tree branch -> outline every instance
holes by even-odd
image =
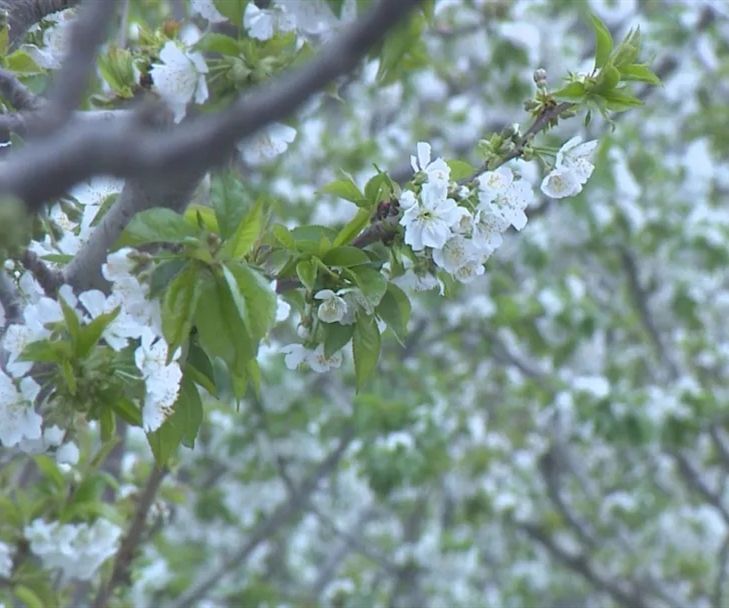
[[[235,552],[224,560],[216,569],[190,588],[172,604],[170,608],[188,608],[197,604],[214,585],[232,568],[239,567],[260,544],[276,532],[291,519],[297,515],[308,503],[309,497],[316,489],[321,481],[332,473],[349,446],[354,436],[353,428],[348,428],[341,436],[337,446],[298,487],[297,491],[282,504],[266,519],[259,524],[251,533],[244,544]]]
[[[67,125],[48,137],[34,142],[12,154],[0,170],[0,193],[15,195],[25,201],[30,210],[37,210],[44,201],[61,194],[74,184],[92,175],[111,174],[121,177],[174,177],[193,170],[207,169],[223,162],[238,141],[254,133],[269,123],[286,118],[313,94],[338,77],[351,71],[372,46],[384,37],[420,0],[383,0],[365,16],[322,50],[318,57],[296,70],[287,73],[258,88],[223,112],[199,117],[175,128],[165,137],[150,132],[136,120],[122,120],[102,132],[86,125]]]
[[[646,604],[640,595],[628,589],[621,583],[598,573],[585,556],[571,554],[555,542],[553,538],[537,525],[529,523],[521,523],[518,527],[547,550],[550,555],[569,569],[579,574],[596,588],[608,594],[620,604],[634,608],[645,608]]]
[[[97,49],[104,41],[109,22],[117,6],[116,2],[93,0],[86,0],[74,22],[70,25],[69,44],[60,70],[56,73],[47,96],[48,102],[43,117],[36,126],[42,131],[55,129],[64,123],[80,102],[87,88],[89,76],[95,63]]]
[[[9,31],[9,41],[11,46],[15,46],[23,37],[30,27],[48,15],[52,13],[66,9],[78,3],[80,0],[0,0],[0,10],[6,10],[8,13]]]
[[[21,83],[14,73],[0,68],[0,95],[10,102],[12,106],[18,110],[35,110],[38,106],[38,99],[26,86]]]
[[[141,540],[145,527],[147,515],[154,501],[156,494],[167,471],[166,469],[160,469],[155,466],[152,471],[139,501],[132,523],[118,550],[110,579],[106,584],[101,586],[92,605],[93,608],[105,608],[114,590],[128,579],[130,566],[137,548]]]

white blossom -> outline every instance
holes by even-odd
[[[297,131],[292,127],[279,123],[273,123],[260,131],[251,138],[246,139],[238,143],[237,147],[243,159],[247,164],[254,165],[259,165],[269,161],[286,151],[297,135]]]
[[[576,136],[565,143],[557,153],[555,167],[542,181],[541,190],[545,195],[556,199],[574,196],[580,192],[594,170],[591,158],[598,144],[597,139],[582,143],[581,137]]]
[[[164,339],[155,335],[152,331],[147,331],[142,335],[141,344],[135,351],[135,364],[142,374],[145,381],[145,399],[142,411],[143,425],[145,431],[150,432],[156,431],[172,413],[174,405],[178,397],[182,373],[179,365],[176,360],[180,355],[180,348],[176,351],[171,362],[167,365],[168,346]]]
[[[75,16],[75,12],[72,8],[67,10],[60,11],[47,16],[45,20],[53,22],[43,33],[43,48],[35,45],[23,45],[23,49],[30,55],[37,65],[43,68],[54,70],[60,68],[69,45],[72,21]]]
[[[199,14],[203,18],[212,23],[221,23],[227,21],[227,18],[219,12],[213,0],[191,0],[190,6],[193,13]]]
[[[345,300],[330,289],[325,289],[317,292],[314,297],[322,301],[317,310],[317,315],[320,320],[326,323],[332,323],[341,321],[347,312],[347,304]]]
[[[414,172],[422,171],[427,175],[428,183],[433,184],[441,188],[445,191],[448,186],[450,174],[450,169],[447,164],[441,157],[431,162],[431,146],[426,142],[419,142],[416,147],[417,149],[417,157],[411,154],[411,166]]]
[[[303,345],[292,343],[281,348],[281,352],[285,354],[285,364],[287,368],[293,370],[297,369],[300,365],[306,361],[309,351]]]
[[[296,26],[295,19],[284,8],[275,5],[267,9],[260,9],[252,2],[247,4],[244,16],[244,26],[251,37],[260,40],[268,40],[278,31],[286,32],[294,30]]]
[[[342,358],[341,351],[334,353],[328,357],[325,355],[324,346],[320,344],[314,351],[310,351],[307,357],[307,362],[312,370],[319,373],[326,372],[332,369],[339,368],[342,362]]]
[[[209,70],[201,53],[185,51],[174,42],[168,40],[160,52],[160,59],[162,63],[153,64],[150,74],[154,83],[154,87],[173,112],[175,122],[180,122],[185,115],[187,104],[193,99],[198,104],[204,103],[208,97],[208,90],[205,75]]]
[[[15,382],[10,377],[0,370],[0,442],[6,447],[12,447],[17,445],[24,439],[40,439],[42,435],[41,427],[43,418],[35,412],[33,404],[40,390],[40,386],[32,378],[26,377],[19,382],[20,390],[16,387]]]
[[[555,168],[551,171],[544,178],[541,184],[541,190],[547,196],[554,199],[564,198],[574,196],[581,191],[582,185],[575,171],[568,167]]]
[[[116,553],[122,529],[105,519],[98,519],[92,524],[62,524],[56,521],[48,523],[41,519],[36,519],[24,528],[24,534],[30,545],[31,551],[40,558],[45,568],[53,570],[59,569],[64,579],[91,580],[104,561]]]
[[[60,464],[76,465],[78,463],[80,454],[79,449],[74,442],[68,442],[59,447],[56,453],[56,461]]]
[[[411,206],[407,209],[400,220],[400,224],[405,227],[405,243],[411,246],[414,251],[420,251],[426,247],[441,248],[451,235],[451,228],[460,221],[461,215],[454,200],[446,197],[446,193],[440,189],[437,185],[426,183],[422,187],[419,203]]]

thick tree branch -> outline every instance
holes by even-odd
[[[70,26],[68,50],[65,55],[61,69],[56,74],[47,96],[48,102],[45,115],[38,126],[42,130],[56,128],[65,122],[80,102],[86,91],[90,74],[95,63],[97,49],[104,42],[109,22],[117,6],[116,2],[92,0],[86,0],[82,6],[79,15]]]
[[[4,69],[0,69],[0,95],[10,102],[13,107],[18,110],[32,110],[38,108],[38,99],[26,86],[22,84],[16,76],[11,72]]]
[[[80,0],[0,0],[0,10],[4,10],[8,12],[9,32],[9,40],[11,45],[14,46],[21,40],[30,27],[48,15],[55,12],[63,10],[77,4]]]
[[[196,171],[179,176],[177,180],[156,180],[152,179],[144,181],[134,180],[127,181],[117,200],[102,219],[91,235],[87,242],[68,265],[64,271],[65,280],[78,291],[93,289],[107,290],[108,284],[101,274],[101,266],[105,260],[109,250],[133,216],[143,210],[158,206],[166,207],[175,210],[183,210],[203,174]]]
[[[120,121],[102,132],[98,129],[76,124],[63,127],[47,138],[35,141],[11,156],[0,170],[0,193],[11,194],[23,199],[31,210],[36,210],[44,202],[63,193],[74,184],[92,175],[109,174],[125,177],[178,176],[190,171],[210,168],[223,162],[238,141],[254,133],[269,123],[286,118],[313,94],[338,77],[352,70],[372,46],[384,37],[420,0],[383,0],[370,12],[322,50],[318,57],[296,70],[286,73],[241,99],[225,111],[201,117],[174,128],[165,138],[153,132],[136,120]]]
[[[114,590],[128,579],[130,566],[142,537],[145,528],[147,516],[163,479],[167,472],[164,468],[160,469],[155,466],[148,479],[145,487],[140,497],[134,517],[117,553],[110,579],[106,584],[101,586],[92,606],[96,608],[104,608],[108,603]]]

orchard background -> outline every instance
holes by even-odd
[[[727,605],[729,557],[729,399],[728,148],[729,4],[721,0],[267,0],[2,0],[0,26],[0,233],[2,318],[0,392],[0,601],[5,606],[269,606],[717,607]]]

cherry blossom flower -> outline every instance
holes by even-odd
[[[317,310],[317,315],[320,320],[326,323],[340,322],[346,314],[348,306],[345,300],[330,289],[325,289],[317,292],[314,297],[322,301]]]
[[[34,401],[40,391],[40,386],[32,378],[26,377],[19,382],[20,390],[17,389],[15,383],[10,377],[0,370],[0,442],[6,447],[11,447],[17,445],[24,439],[40,439],[42,435],[41,427],[42,423],[42,417],[34,411],[33,406]]]
[[[172,413],[174,405],[178,397],[182,373],[179,365],[176,360],[180,355],[180,349],[173,355],[173,361],[167,364],[168,346],[164,339],[155,335],[152,331],[148,330],[143,333],[140,346],[135,350],[135,363],[145,381],[145,399],[142,414],[144,431],[151,432],[156,431]]]
[[[296,26],[294,18],[282,7],[275,5],[267,9],[260,9],[251,1],[246,7],[244,18],[244,26],[251,37],[260,40],[267,40],[273,37],[274,33],[278,31],[286,32],[294,30]]]
[[[227,18],[219,12],[213,0],[191,0],[190,5],[192,12],[198,14],[211,23],[221,23],[227,21]]]
[[[542,181],[541,189],[544,194],[555,199],[574,196],[580,192],[594,170],[594,166],[590,159],[598,144],[597,139],[582,143],[581,137],[576,136],[565,143],[557,153],[555,167]]]
[[[329,357],[325,356],[324,347],[321,343],[314,351],[309,351],[307,358],[307,362],[312,370],[319,373],[326,372],[341,367],[342,359],[341,351],[334,353]]]
[[[451,228],[462,219],[454,200],[446,197],[446,193],[435,184],[425,183],[422,188],[419,204],[411,205],[405,212],[399,223],[405,227],[405,243],[411,246],[414,251],[420,251],[426,247],[441,248],[451,235]]]
[[[174,113],[174,122],[180,122],[185,115],[187,105],[192,99],[198,104],[204,103],[208,97],[208,90],[205,75],[209,70],[201,53],[185,51],[174,42],[168,41],[160,52],[161,63],[154,64],[150,72],[156,90]]]
[[[292,127],[279,123],[273,123],[260,131],[251,138],[241,141],[236,145],[243,159],[247,164],[254,165],[259,165],[269,161],[286,151],[290,143],[292,143],[297,135],[297,131]]]
[[[541,184],[541,190],[547,196],[554,199],[564,198],[574,196],[580,192],[582,187],[576,172],[568,167],[554,168],[543,180]]]
[[[436,185],[442,188],[446,191],[448,186],[450,174],[450,169],[447,164],[441,157],[431,162],[431,146],[426,142],[419,142],[416,147],[417,149],[417,156],[411,155],[411,166],[414,172],[422,171],[427,175],[428,183]]]

